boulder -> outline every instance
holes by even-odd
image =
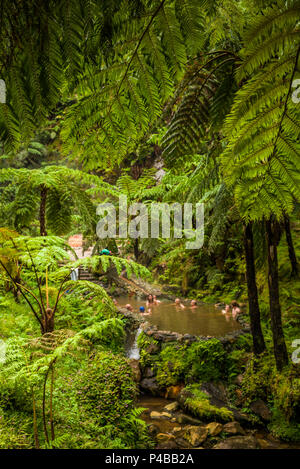
[[[164,420],[169,419],[173,416],[170,413],[166,412],[162,412],[152,411],[150,414],[150,418],[154,420]]]
[[[169,412],[174,412],[179,409],[179,404],[176,400],[175,402],[173,402],[165,406],[164,409]]]
[[[206,427],[202,426],[191,426],[187,427],[185,432],[184,437],[191,445],[195,447],[199,446],[206,440],[208,435],[208,431]]]
[[[212,422],[205,426],[208,431],[208,435],[211,436],[216,436],[221,433],[223,428],[222,424],[221,424],[217,422]]]
[[[178,437],[175,441],[178,447],[184,449],[189,449],[190,447],[189,443],[184,438]]]
[[[149,392],[153,395],[160,395],[160,389],[155,377],[151,377],[153,378],[145,378],[141,380],[140,385],[141,389],[145,390],[145,391]]]
[[[220,383],[204,382],[199,385],[199,390],[207,396],[210,405],[221,410],[221,409],[225,409],[231,412],[234,419],[245,425],[253,425],[250,419],[247,415],[236,409],[230,404],[227,394],[226,387],[222,382]],[[194,397],[193,393],[185,389],[183,389],[178,398],[181,407],[185,408],[185,402],[188,398],[192,398]],[[216,418],[214,416],[214,421]],[[221,422],[223,420],[220,418]]]
[[[170,440],[162,442],[161,442],[157,445],[156,449],[166,449],[164,450],[176,449],[178,448],[177,444],[175,440]]]
[[[183,413],[176,416],[176,421],[180,424],[201,425],[202,423],[204,423],[199,420],[186,414],[183,414]]]
[[[180,393],[183,388],[183,384],[181,385],[171,386],[167,387],[165,394],[165,398],[168,399],[177,399]]]
[[[235,421],[227,423],[223,427],[223,431],[228,434],[235,435],[245,435],[245,432],[239,423]]]
[[[260,399],[258,399],[250,404],[250,408],[252,411],[254,413],[260,417],[264,422],[269,422],[271,419],[271,413],[265,402]]]
[[[221,450],[228,449],[259,449],[259,445],[257,441],[253,436],[249,435],[247,436],[237,436],[226,439],[213,446],[213,449],[223,449]]]
[[[150,435],[153,436],[157,435],[158,434],[160,429],[159,428],[157,425],[151,424],[149,425],[148,426],[148,430]]]

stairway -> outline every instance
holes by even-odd
[[[101,283],[96,275],[94,274],[89,270],[85,268],[81,267],[79,267],[78,274],[78,280],[81,280],[90,281],[97,284],[101,285]]]

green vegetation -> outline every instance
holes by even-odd
[[[152,446],[136,402],[138,391],[124,348],[126,320],[114,304],[112,295],[132,286],[131,281],[147,280],[166,292],[211,303],[238,302],[252,331],[225,347],[218,339],[162,344],[143,333],[139,338],[141,370],[148,368],[159,390],[183,383],[191,394],[184,405],[198,418],[232,420],[231,412],[213,407],[198,388],[203,382],[222,382],[229,390],[231,401],[255,421],[252,404],[260,398],[272,414],[266,425],[273,434],[288,441],[300,441],[300,363],[295,341],[300,339],[300,188],[300,108],[298,86],[300,67],[299,0],[101,0],[39,1],[1,0],[0,45],[0,342],[0,448],[148,448]],[[170,238],[134,238],[127,235],[101,239],[97,236],[100,203],[110,203],[119,214],[119,198],[122,194],[130,204],[143,203],[147,215],[153,203],[194,203],[192,227],[184,227],[182,238],[176,237],[174,217],[170,218]],[[204,203],[204,241],[201,249],[186,249],[186,235],[196,234],[196,203]],[[82,253],[70,247],[70,236],[81,234]],[[93,275],[93,281],[77,278],[78,271]],[[106,247],[112,255],[97,255]],[[7,90],[3,100],[2,79]]]
[[[210,404],[209,400],[206,394],[200,391],[197,387],[197,385],[192,385],[186,387],[187,392],[192,394],[192,397],[188,397],[184,402],[184,406],[193,414],[197,417],[204,420],[220,421],[225,422],[234,420],[232,412],[225,408],[219,408]]]

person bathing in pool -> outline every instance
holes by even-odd
[[[151,310],[149,307],[146,313],[145,308],[146,307],[142,306],[139,308],[140,313],[143,315],[147,315],[151,314]]]
[[[176,298],[175,301],[174,305],[176,306],[174,307],[180,307],[181,309],[185,309],[185,307],[182,303],[179,298]]]
[[[157,299],[156,295],[153,295],[153,301],[154,305],[157,305],[161,303],[161,301]]]
[[[190,304],[190,308],[192,309],[196,309],[197,308],[197,304],[196,300],[191,300]]]
[[[231,313],[230,306],[231,305],[226,304],[225,309],[222,310],[222,313],[225,314],[229,314]]]
[[[153,295],[149,294],[147,298],[147,299],[146,303],[147,307],[152,307],[154,304],[154,300]]]

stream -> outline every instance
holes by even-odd
[[[201,422],[181,409],[177,401],[141,393],[136,403],[136,407],[141,407],[145,409],[141,416],[147,425],[151,436],[155,442],[156,449],[261,449],[299,449],[300,445],[283,442],[273,437],[265,428],[253,429],[241,428],[238,423],[234,422],[238,429],[235,433],[230,433],[227,429],[228,425],[224,425],[214,422]],[[162,330],[199,335],[223,336],[229,332],[237,330],[241,328],[240,324],[231,317],[227,317],[218,309],[211,305],[202,304],[191,310],[187,303],[185,309],[178,308],[168,300],[163,300],[158,305],[151,307],[151,314],[143,316],[149,323],[156,325]],[[137,340],[142,330],[142,326],[128,334],[125,346],[126,357],[135,361],[139,361],[140,355]],[[132,305],[134,312],[139,312],[140,305],[146,307],[145,300],[124,296],[118,298],[119,306],[125,306],[128,302]],[[197,438],[197,433],[206,435],[200,444],[192,444],[193,438]],[[219,427],[219,433],[215,435],[210,434],[210,425]]]
[[[147,423],[150,433],[156,440],[156,449],[212,449],[218,440],[225,441],[225,435],[218,435],[218,439],[214,439],[208,438],[201,443],[197,448],[193,447],[185,438],[186,431],[190,428],[193,418],[183,413],[179,408],[171,412],[165,409],[177,401],[160,397],[156,397],[148,395],[142,395],[137,402],[137,407],[142,407],[146,409],[140,417]],[[247,441],[255,441],[258,449],[300,449],[299,443],[289,443],[283,442],[274,437],[265,429],[245,429],[243,436],[233,435],[227,434],[226,438],[244,438],[245,444]],[[191,422],[181,423],[184,418],[190,418]],[[164,414],[171,413],[170,417]],[[206,422],[200,425],[205,426]],[[223,432],[226,427],[223,425]]]

